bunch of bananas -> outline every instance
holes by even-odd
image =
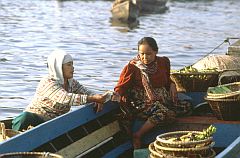
[[[197,134],[194,136],[194,140],[202,140],[212,136],[216,131],[216,127],[215,127],[211,125],[206,129],[205,129],[199,134]]]
[[[196,133],[189,132],[189,133],[180,137],[175,137],[168,139],[168,141],[173,142],[180,141],[185,142],[194,141],[203,140],[208,138],[212,136],[216,131],[216,127],[212,126],[211,124],[207,129],[205,129],[201,132],[196,134]]]
[[[191,66],[187,66],[179,70],[171,70],[171,73],[179,73],[184,75],[188,74],[190,75],[185,76],[192,79],[194,78],[195,79],[207,80],[209,79],[209,75],[206,73],[217,72],[217,68],[211,68],[199,70]]]
[[[193,66],[188,66],[184,67],[184,68],[179,70],[181,74],[182,73],[189,73],[198,72],[198,70],[197,69],[192,67]]]
[[[203,69],[199,70],[195,68],[190,65],[191,66],[186,66],[183,68],[179,70],[171,70],[171,72],[186,73],[190,73],[199,72],[203,73],[210,72],[217,72],[217,68],[211,68]]]

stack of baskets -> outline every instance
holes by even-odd
[[[233,83],[232,83],[221,85],[214,87],[209,87],[208,92],[207,90],[207,95],[205,98],[205,100],[207,100],[213,112],[218,119],[223,120],[229,120],[233,121],[236,120],[240,120],[240,82],[235,82]]]
[[[208,87],[215,86],[219,83],[218,82],[219,72],[213,71],[215,72],[190,72],[186,73],[178,72],[171,73],[171,79],[175,82],[177,87],[177,91],[182,92],[206,92],[208,88]]]
[[[156,140],[152,143],[149,146],[150,153],[149,157],[152,158],[181,158],[190,158],[188,157],[195,158],[199,158],[197,157],[206,158],[214,158],[216,154],[212,147],[214,144],[212,136],[203,140],[193,141],[170,141],[169,139],[173,138],[180,137],[189,133],[190,132],[194,134],[197,134],[201,132],[199,131],[177,131],[175,132],[171,132],[167,133],[157,136]]]

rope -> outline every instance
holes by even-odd
[[[230,45],[232,44],[228,41],[231,39],[240,39],[240,37],[229,37],[227,38],[220,44],[211,51],[205,55],[205,56],[201,58],[191,65],[192,66],[203,58],[204,58],[213,52],[217,49],[222,45],[225,43],[228,43]]]

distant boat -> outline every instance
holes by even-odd
[[[139,10],[138,6],[131,1],[125,1],[123,2],[114,4],[111,10],[112,15],[112,19],[115,19],[123,22],[136,21],[139,15]]]

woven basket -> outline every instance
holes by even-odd
[[[63,158],[62,156],[57,154],[46,152],[12,152],[14,153],[8,153],[2,154],[1,153],[0,158]]]
[[[196,72],[192,73],[171,73],[170,78],[175,82],[177,87],[177,91],[182,92],[203,92],[207,91],[208,87],[215,86],[218,84],[218,80],[219,72]]]
[[[216,117],[220,120],[230,120],[228,121],[240,120],[240,100],[238,99],[221,99],[209,98],[205,97],[205,100],[207,100],[212,110]]]
[[[175,141],[173,142],[168,140],[169,138],[180,137],[189,133],[190,132],[194,134],[199,134],[202,132],[198,131],[176,131],[174,132],[170,132],[162,134],[157,136],[156,139],[158,143],[159,144],[164,147],[182,148],[194,148],[208,146],[212,143],[213,139],[212,137],[207,138],[207,139],[195,141],[190,141],[186,142],[180,141]]]
[[[151,158],[161,158],[164,156],[162,155],[156,151],[155,146],[154,148],[154,143],[152,143],[149,145],[150,157]]]
[[[187,158],[191,157],[192,158],[214,158],[216,154],[214,150],[208,147],[202,148],[198,148],[198,150],[197,150],[194,148],[190,148],[186,149],[182,148],[171,148],[161,147],[156,143],[157,141],[154,142],[149,145],[150,156],[149,154],[149,157],[152,158]],[[158,149],[159,147],[163,149]]]
[[[200,156],[205,157],[209,155],[209,151],[212,147],[214,144],[214,142],[213,142],[209,145],[201,147],[191,148],[179,148],[165,147],[161,146],[159,142],[157,141],[155,141],[154,144],[155,148],[158,153],[163,153],[161,154],[169,155],[177,157],[182,157],[180,156],[189,157],[191,154],[191,156],[196,155],[202,155]]]
[[[232,92],[224,93],[213,93],[211,92],[211,88],[215,88],[216,87],[212,87],[207,90],[207,94],[206,98],[209,99],[240,99],[240,82],[233,82],[235,83],[231,83],[217,86],[218,87],[228,87],[231,91]]]

